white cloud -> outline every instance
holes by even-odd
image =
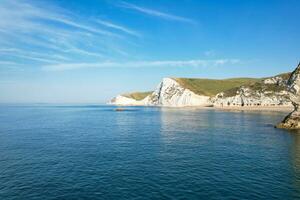
[[[54,63],[59,63],[58,61],[51,59],[36,57],[31,56],[27,55],[18,55],[14,54],[16,55],[11,55],[13,56],[21,58],[28,60],[39,61],[39,62]]]
[[[102,58],[104,57],[104,55],[100,53],[93,52],[78,48],[79,47],[72,46],[68,49],[64,51],[67,52],[72,52],[85,55],[90,56]]]
[[[58,22],[72,27],[84,30],[90,32],[103,35],[110,36],[115,36],[119,37],[119,36],[109,31],[103,30],[98,27],[88,25],[84,23],[70,19],[75,17],[73,16],[68,16],[59,12],[62,10],[47,10],[40,7],[34,6],[29,4],[22,1],[13,1],[15,0],[5,1],[5,0],[0,7],[0,27],[6,29],[10,29],[28,32],[33,31],[39,30],[42,28],[46,28],[47,31],[53,29],[41,23],[37,20],[46,20]]]
[[[18,63],[10,61],[0,61],[0,65],[17,65]]]
[[[219,59],[217,60],[181,60],[153,61],[146,61],[124,62],[110,62],[88,63],[68,63],[49,65],[45,65],[42,69],[46,71],[62,71],[79,69],[84,68],[133,68],[156,67],[201,67],[214,66],[218,66],[226,64],[236,64],[240,62],[240,60],[236,59]]]
[[[50,62],[64,60],[78,60],[87,59],[88,57],[99,58],[107,57],[115,54],[120,55],[119,50],[122,51],[123,44],[126,42],[125,37],[129,34],[138,36],[137,32],[119,25],[105,21],[97,22],[75,14],[58,7],[49,6],[50,3],[30,1],[30,4],[23,0],[2,0],[0,4],[0,44],[1,48],[12,49],[9,51],[0,51],[0,55],[2,54],[21,57],[25,59],[30,59],[37,62]],[[119,30],[119,33],[113,32],[113,30]],[[27,51],[32,48],[33,51]]]
[[[68,58],[62,55],[54,54],[50,54],[50,55],[45,53],[41,53],[35,52],[31,50],[29,52],[28,48],[27,50],[22,49],[10,48],[0,48],[0,55],[3,54],[7,54],[12,56],[23,57],[28,58],[32,60],[34,60],[38,59],[39,61],[43,61],[48,60],[45,62],[49,62],[49,59],[55,60],[59,60],[64,61],[69,60]]]
[[[101,34],[109,36],[120,37],[122,37],[114,33],[108,32],[110,31],[105,31],[98,28],[96,28],[89,26],[78,23],[75,22],[68,19],[55,17],[49,17],[48,19],[62,23],[67,25],[72,26],[76,28],[82,29],[93,33]]]
[[[122,31],[122,32],[132,35],[140,37],[140,34],[135,31],[132,30],[126,27],[112,23],[113,22],[103,21],[105,20],[96,19],[98,20],[94,20],[98,23],[107,27]]]
[[[130,3],[124,2],[123,2],[118,6],[125,8],[133,10],[149,15],[161,18],[167,20],[183,22],[192,24],[196,24],[196,22],[194,20],[187,18],[163,12],[147,8],[138,6]]]

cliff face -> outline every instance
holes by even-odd
[[[149,97],[148,102],[147,100],[147,105],[168,106],[180,107],[185,106],[207,106],[211,104],[212,103],[208,100],[211,97],[198,95],[188,89],[184,88],[177,82],[173,79],[169,78],[164,78],[162,82],[158,85],[156,89]]]
[[[159,84],[154,92],[150,93],[143,99],[134,99],[134,95],[120,95],[110,101],[110,104],[121,105],[133,105],[156,106],[183,107],[184,106],[214,106],[218,107],[233,106],[292,106],[287,88],[290,84],[290,89],[300,93],[300,68],[297,72],[296,70],[290,75],[289,73],[263,79],[257,79],[245,82],[243,85],[234,83],[233,79],[218,80],[206,79],[196,79],[201,81],[201,85],[199,83],[192,85],[192,83],[181,83],[180,79],[164,78]],[[205,95],[200,95],[209,93],[216,89],[222,91],[217,94]],[[227,84],[225,92],[220,88],[225,88],[224,84]],[[193,91],[192,91],[186,87],[193,88]],[[232,87],[228,87],[228,83],[230,83]],[[197,94],[193,92],[194,90],[198,91]],[[206,84],[204,88],[202,84]]]
[[[289,92],[290,92],[295,95],[299,95],[300,93],[300,62],[297,67],[292,73],[287,83]]]
[[[216,97],[212,98],[212,102],[213,102],[215,106],[221,106],[219,107],[228,106],[292,106],[288,95],[287,88],[287,76],[276,76],[269,78],[265,79],[253,84],[239,87],[217,94]]]
[[[130,106],[139,105],[143,105],[143,102],[141,101],[136,100],[132,98],[126,97],[122,95],[118,95],[118,96],[112,99],[108,104],[119,105]]]
[[[137,100],[120,95],[115,98],[109,102],[110,104],[121,105],[135,105],[156,106],[167,106],[172,107],[195,106],[206,106],[211,105],[210,98],[211,97],[198,95],[187,89],[183,87],[174,80],[170,78],[164,78],[159,84],[154,92],[142,100]]]
[[[291,100],[294,107],[294,111],[292,112],[287,116],[286,116],[284,120],[275,127],[279,128],[294,129],[299,129],[300,127],[300,62],[298,66],[294,71],[293,71],[287,83],[289,95]]]

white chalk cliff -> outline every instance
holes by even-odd
[[[198,95],[188,89],[184,88],[172,78],[164,78],[159,84],[154,92],[142,100],[138,101],[137,100],[126,97],[120,95],[115,98],[109,102],[110,104],[121,105],[135,105],[156,106],[166,106],[173,107],[196,106],[208,106],[213,104],[209,101],[210,97],[208,96],[204,96]]]
[[[184,88],[177,82],[173,79],[169,78],[164,78],[162,82],[158,85],[156,89],[149,97],[146,102],[146,105],[167,106],[181,107],[186,106],[207,106],[211,104],[210,100],[209,102],[210,97],[206,96],[198,95],[188,89]]]
[[[114,98],[109,102],[108,103],[108,104],[119,105],[130,106],[139,105],[143,105],[142,101],[139,101],[132,98],[127,97],[122,95],[118,95],[118,96]]]
[[[222,107],[227,106],[292,106],[291,101],[290,101],[286,87],[287,81],[280,76],[276,76],[274,77],[268,78],[260,82],[250,85],[246,86],[242,86],[238,88],[234,88],[229,91],[222,92],[218,94],[213,98],[211,99],[215,107],[216,106]]]
[[[143,100],[138,100],[120,95],[110,101],[109,104],[128,106],[126,105],[151,106],[164,106],[173,107],[196,106],[214,106],[218,107],[233,106],[292,106],[287,89],[287,85],[289,74],[285,74],[277,76],[263,79],[255,83],[241,86],[225,91],[221,92],[214,96],[199,95],[179,84],[176,79],[168,78],[164,78],[159,84],[153,93],[147,96]],[[300,91],[297,85],[293,87]]]

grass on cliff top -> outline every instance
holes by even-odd
[[[225,91],[242,86],[243,85],[247,85],[255,83],[260,81],[263,79],[255,78],[235,78],[219,80],[215,79],[207,79],[187,78],[173,78],[182,86],[190,90],[199,95],[212,96],[214,96],[219,93]]]
[[[262,92],[264,91],[279,92],[286,89],[283,85],[271,84],[265,84],[264,85],[263,80],[271,78],[272,78],[275,76],[271,77],[263,78],[256,82],[244,85],[242,85],[250,88],[250,89],[254,91],[258,91]],[[240,87],[237,87],[224,91],[224,97],[231,97],[237,94],[237,90],[238,91]],[[276,75],[276,77],[280,77],[287,81],[289,78],[291,74],[292,73],[281,73],[283,74]]]
[[[122,95],[129,98],[132,98],[136,100],[142,100],[146,97],[152,93],[152,91],[147,91],[149,92],[136,92],[124,94]]]
[[[291,74],[291,72],[286,72],[288,73],[283,73],[276,76],[278,76],[284,79],[284,80],[288,80],[290,78]]]
[[[284,89],[276,85],[268,84],[263,84],[263,80],[267,78],[234,78],[218,80],[219,79],[210,79],[188,78],[172,78],[175,80],[183,87],[186,88],[199,95],[211,96],[211,97],[221,92],[225,92],[225,96],[234,96],[239,87],[243,86],[247,86],[254,90],[280,91]],[[152,91],[147,92],[135,92],[131,93],[123,94],[123,96],[137,100],[141,100],[143,99],[152,93]],[[279,76],[286,80],[289,78],[291,73],[283,73],[276,76]],[[268,77],[269,79],[273,77]]]
[[[264,91],[279,92],[286,89],[285,88],[285,87],[281,85],[273,84],[264,84],[263,81],[260,81],[246,85],[242,85],[247,87],[254,91],[258,91],[262,92]],[[240,87],[237,87],[224,91],[224,97],[231,97],[236,95],[238,90],[240,89]]]

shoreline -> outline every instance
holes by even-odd
[[[139,105],[123,105],[107,104],[109,105],[119,107],[152,107],[168,109],[205,109],[214,110],[233,111],[274,111],[291,112],[295,109],[294,108],[293,106],[222,106],[224,107],[218,106],[167,106]]]
[[[214,109],[218,110],[222,110],[243,111],[282,111],[291,112],[295,109],[294,108],[293,106],[242,106],[229,106],[221,107],[215,106]]]

